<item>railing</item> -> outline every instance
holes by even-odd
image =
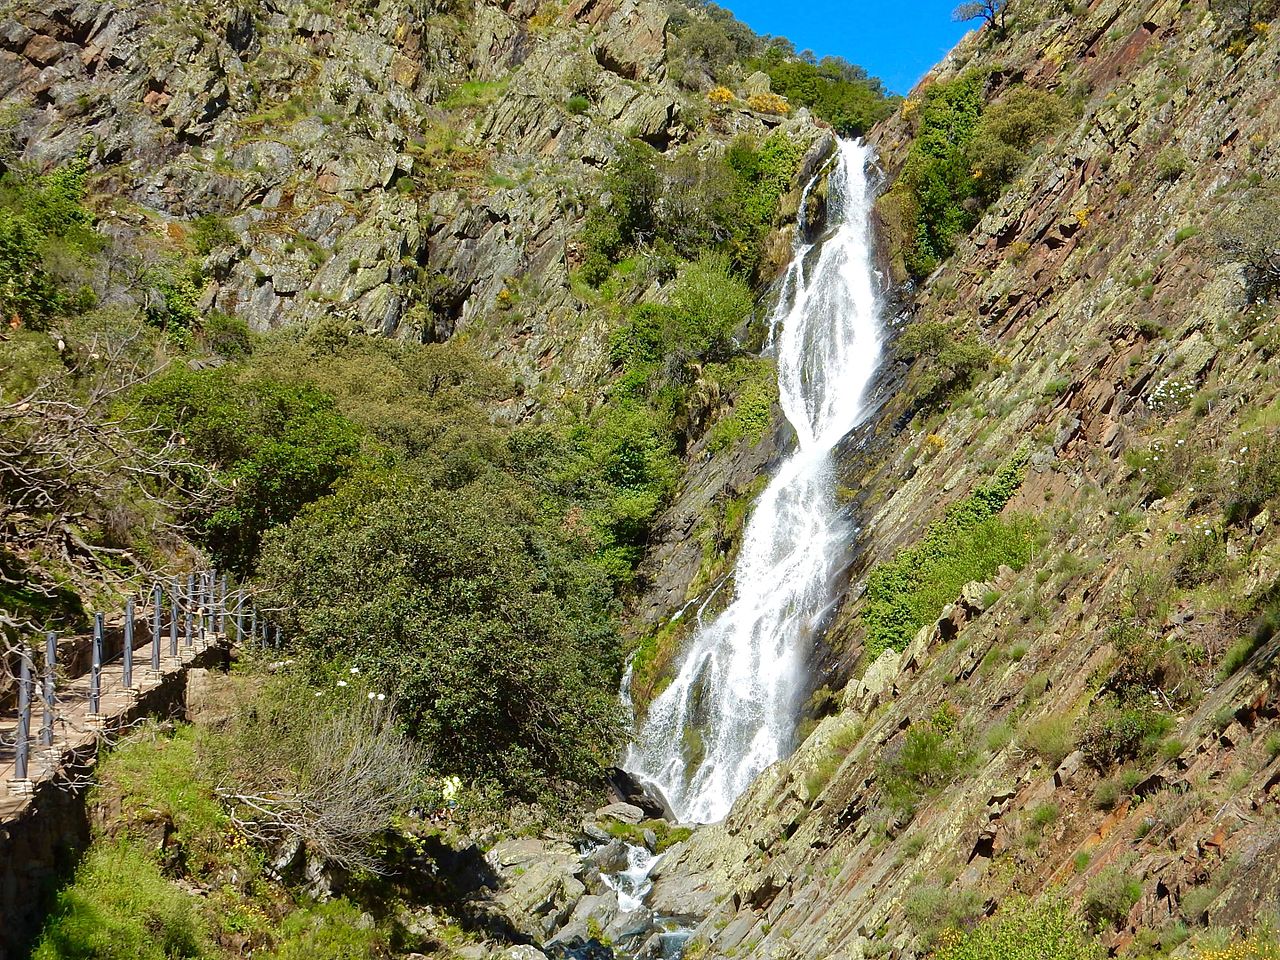
[[[156,683],[164,673],[219,637],[240,645],[281,646],[281,632],[241,588],[230,589],[228,577],[213,570],[191,572],[184,581],[179,577],[156,583],[143,595],[127,598],[123,612],[123,640],[119,651],[106,655],[106,621],[102,612],[94,615],[88,675],[86,725],[99,730],[103,724],[104,667],[120,660],[122,691],[132,700],[142,689],[134,654],[149,641],[137,639],[149,633],[150,651],[144,670]],[[32,792],[30,772],[33,745],[53,752],[60,702],[58,634],[52,630],[44,636],[42,661],[38,666],[29,643],[21,643],[16,652],[16,689],[17,725],[12,741],[14,765],[9,791],[20,794]],[[33,709],[38,699],[41,709],[39,732],[32,735]],[[84,674],[68,679],[83,688]]]

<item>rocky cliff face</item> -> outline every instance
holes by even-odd
[[[1010,36],[970,35],[874,137],[890,176],[902,169],[924,91],[974,68],[990,69],[989,102],[1019,84],[1076,95],[1080,108],[913,296],[912,324],[963,323],[995,351],[989,371],[939,405],[914,406],[909,378],[872,430],[880,444],[850,443],[843,478],[863,507],[866,531],[830,641],[852,681],[793,758],[766,773],[723,824],[701,830],[661,864],[654,908],[703,916],[691,956],[923,956],[949,922],[966,926],[1015,894],[1057,891],[1084,907],[1107,946],[1125,952],[1172,945],[1200,926],[1246,927],[1275,907],[1276,703],[1273,630],[1262,616],[1278,573],[1275,531],[1267,511],[1231,512],[1261,447],[1269,449],[1277,387],[1270,360],[1276,320],[1269,305],[1250,304],[1241,264],[1224,251],[1219,232],[1276,175],[1274,86],[1280,42],[1270,24],[1254,26],[1244,38],[1204,3],[1098,1],[1064,12],[1061,4],[1013,3]],[[866,648],[867,572],[920,539],[927,526],[1020,450],[1029,458],[1024,479],[1003,513],[1035,523],[1035,550],[1026,566],[968,586],[902,650],[869,657]],[[1148,712],[1126,745],[1112,714],[1135,674]]]
[[[517,373],[531,399],[536,390],[589,392],[600,382],[604,357],[600,314],[570,288],[581,217],[616,146],[633,135],[660,149],[719,150],[736,132],[765,133],[781,119],[747,110],[721,110],[714,129],[706,123],[706,101],[666,82],[667,10],[648,0],[583,0],[553,9],[536,3],[213,3],[201,1],[69,3],[17,4],[0,29],[0,92],[11,159],[48,167],[81,155],[90,161],[100,199],[100,229],[114,238],[115,260],[137,273],[156,263],[175,271],[174,251],[190,253],[204,270],[200,307],[240,317],[259,330],[335,318],[362,330],[431,341],[462,334]],[[786,122],[795,135],[812,144],[822,133],[803,110]]]

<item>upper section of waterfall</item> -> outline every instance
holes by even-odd
[[[652,704],[628,752],[626,767],[661,790],[681,820],[707,822],[721,819],[753,778],[791,750],[799,698],[804,694],[804,651],[819,636],[834,593],[833,575],[853,536],[835,501],[830,454],[835,446],[865,416],[865,395],[881,360],[882,322],[871,222],[873,152],[861,142],[842,141],[830,166],[817,175],[827,177],[827,230],[811,245],[798,238],[795,255],[781,283],[779,303],[772,321],[782,409],[797,433],[798,445],[761,495],[748,520],[734,576],[734,599],[714,620],[699,625],[674,680]]]

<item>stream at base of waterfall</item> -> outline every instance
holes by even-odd
[[[837,592],[834,580],[855,535],[837,500],[832,454],[836,446],[866,415],[866,394],[880,364],[882,345],[880,282],[875,269],[871,214],[874,198],[872,149],[861,142],[844,140],[828,167],[806,187],[805,201],[825,173],[827,221],[822,237],[806,243],[806,223],[800,222],[793,259],[781,283],[779,302],[772,318],[769,346],[776,354],[781,406],[796,435],[796,448],[782,464],[750,513],[732,580],[733,598],[724,610],[704,622],[701,610],[690,645],[671,684],[650,704],[625,759],[626,770],[664,795],[680,822],[718,822],[757,775],[792,750],[799,699],[804,693],[806,655],[825,627]]]

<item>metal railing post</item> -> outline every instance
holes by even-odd
[[[103,614],[97,612],[95,616],[91,655],[91,667],[89,697],[89,714],[93,717],[101,714],[101,675],[104,622]]]
[[[15,780],[22,784],[29,780],[28,772],[30,748],[31,692],[31,667],[29,650],[24,642],[19,648],[18,727],[15,748]]]
[[[44,703],[43,720],[41,734],[41,745],[45,748],[51,748],[53,744],[53,730],[55,714],[55,680],[57,636],[55,632],[49,631],[46,636],[44,683],[43,695]]]
[[[127,691],[133,689],[133,646],[134,640],[135,606],[134,598],[130,597],[126,602],[123,650],[123,684]]]
[[[152,634],[151,669],[156,675],[160,673],[160,654],[162,625],[163,589],[158,581],[153,588],[153,617]]]
[[[175,581],[171,587],[170,598],[169,649],[169,658],[178,658],[178,638],[179,604],[177,593],[177,582]]]

